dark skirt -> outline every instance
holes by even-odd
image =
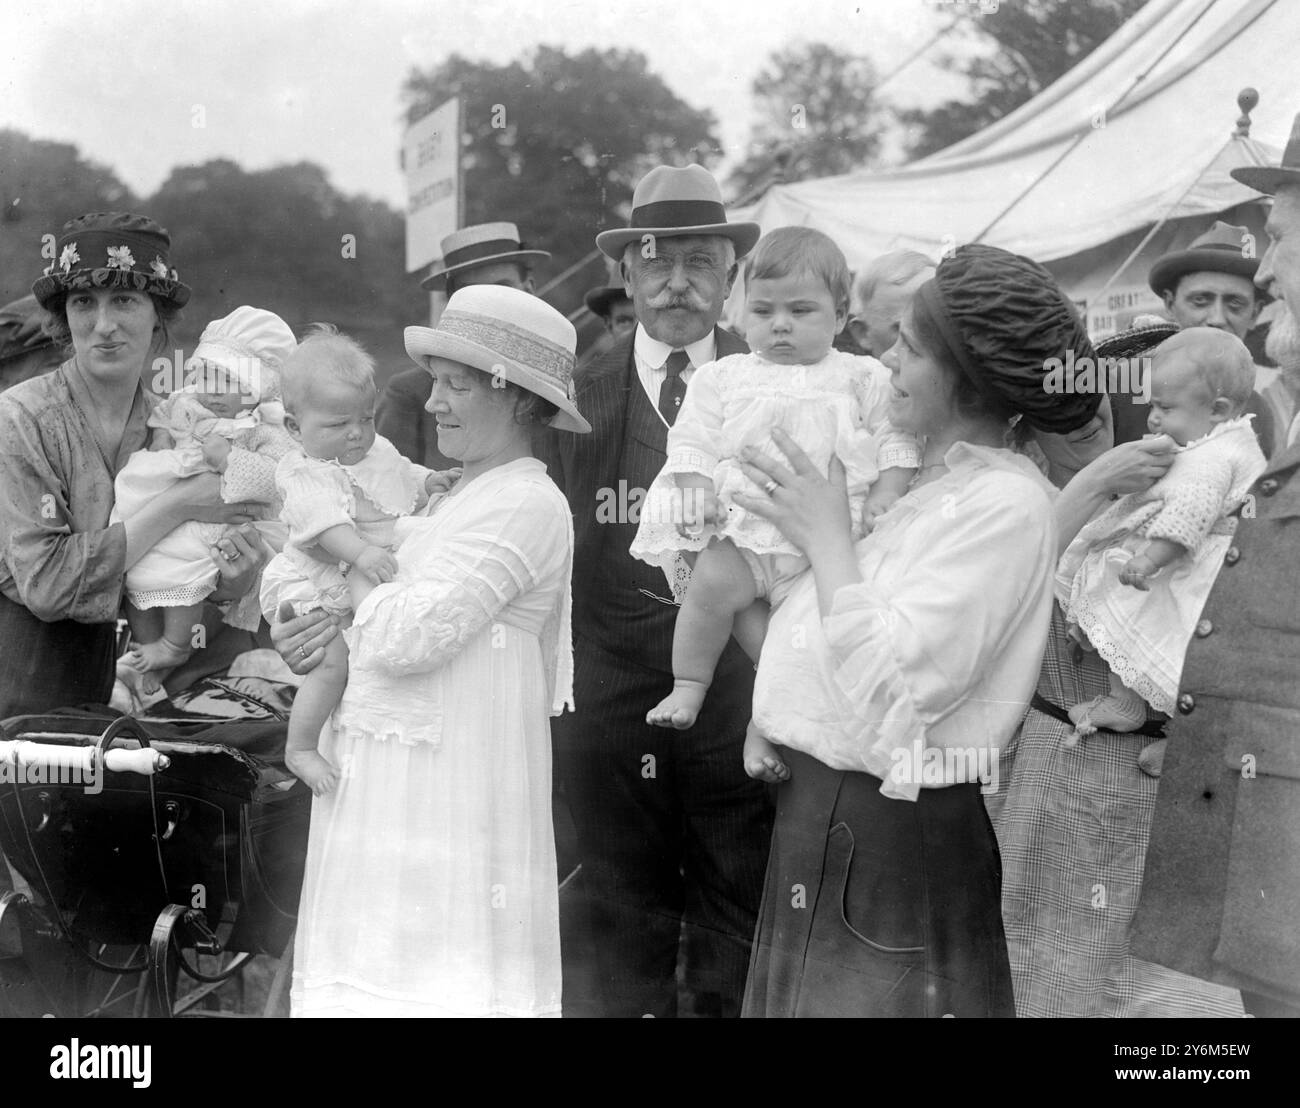
[[[882,781],[868,774],[833,770],[805,754],[782,750],[793,776],[779,788],[776,821],[742,1015],[753,1017],[1014,1017],[1012,986],[1000,910],[1000,865],[995,838],[977,783],[922,790],[916,803],[889,799],[878,793]]]
[[[113,691],[116,632],[115,624],[85,624],[70,620],[44,622],[27,609],[0,594],[0,719],[28,713],[41,713],[67,706],[106,703]]]

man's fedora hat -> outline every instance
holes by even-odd
[[[1252,282],[1259,265],[1259,259],[1253,249],[1247,252],[1247,246],[1254,243],[1254,237],[1247,227],[1230,225],[1223,221],[1216,221],[1211,228],[1193,241],[1188,248],[1170,253],[1158,259],[1149,271],[1149,287],[1159,295],[1174,291],[1180,279],[1189,273],[1210,271],[1238,275]]]
[[[721,235],[734,241],[737,258],[741,258],[751,250],[761,234],[760,225],[752,222],[728,223],[720,189],[714,177],[699,164],[681,168],[659,166],[647,173],[635,187],[629,228],[603,231],[596,238],[597,247],[610,258],[621,261],[626,244],[640,241],[645,236]]]
[[[561,314],[538,297],[515,288],[492,285],[471,285],[452,293],[436,327],[410,326],[404,331],[406,353],[426,371],[429,357],[444,358],[504,379],[553,403],[559,410],[549,423],[557,429],[585,433],[592,429],[573,403],[573,374],[577,341],[574,326]]]
[[[54,303],[68,292],[104,288],[116,288],[150,293],[180,309],[190,298],[191,289],[180,281],[177,271],[169,266],[170,236],[164,228],[148,217],[122,212],[96,212],[80,216],[65,223],[56,244],[56,257],[32,286],[32,292],[43,309],[51,309]]]
[[[423,289],[444,290],[448,276],[477,266],[506,261],[521,261],[526,268],[537,261],[549,259],[551,255],[547,252],[528,248],[521,242],[517,226],[508,222],[494,222],[461,228],[441,240],[442,258],[434,264],[429,274],[420,284]]]
[[[1247,186],[1267,195],[1273,195],[1284,185],[1300,185],[1300,114],[1297,114],[1279,166],[1255,166],[1234,168],[1230,172],[1234,179]]]
[[[613,302],[621,298],[630,301],[624,285],[616,285],[601,286],[588,290],[584,295],[584,305],[595,315],[603,318],[609,315]]]

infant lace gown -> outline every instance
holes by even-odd
[[[754,354],[732,355],[699,368],[692,379],[681,414],[669,433],[667,461],[642,503],[637,535],[629,551],[634,557],[663,568],[678,597],[683,584],[679,552],[703,550],[714,537],[725,537],[754,554],[799,556],[800,552],[771,524],[734,503],[735,493],[763,494],[743,472],[738,458],[743,447],[752,446],[784,465],[789,464],[770,436],[775,427],[784,430],[806,453],[824,475],[836,454],[846,466],[855,528],[862,523],[862,497],[883,468],[918,465],[914,446],[888,445],[877,460],[878,437],[888,394],[888,374],[877,361],[833,351],[815,365],[777,365]],[[683,495],[672,478],[679,473],[701,473],[712,479],[715,492],[727,511],[726,521],[693,538],[679,534]]]
[[[1184,654],[1237,524],[1231,517],[1266,464],[1247,416],[1221,423],[1206,436],[1180,449],[1168,473],[1147,492],[1123,497],[1082,529],[1058,563],[1056,593],[1068,621],[1076,624],[1121,681],[1159,711],[1172,714]],[[1120,583],[1119,574],[1128,560],[1153,537],[1169,538],[1187,547],[1189,552],[1149,580],[1147,592]]]
[[[349,683],[343,702],[322,737],[320,752],[342,769],[337,792],[314,801],[295,959],[293,1009],[299,1016],[556,1016],[561,1008],[558,896],[551,809],[550,716],[572,699],[568,598],[572,536],[569,508],[539,462],[529,458],[499,467],[439,502],[431,515],[398,521],[400,581],[379,587],[358,609],[348,640],[352,651]]]

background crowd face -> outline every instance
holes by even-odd
[[[78,365],[93,378],[107,382],[124,382],[140,375],[150,354],[159,320],[152,298],[144,292],[120,289],[93,289],[70,292],[66,300],[66,314]]]
[[[1189,273],[1180,279],[1174,291],[1164,294],[1166,307],[1180,327],[1206,326],[1228,331],[1243,340],[1253,325],[1258,309],[1255,287],[1251,279],[1239,275],[1209,271]]]
[[[629,300],[615,300],[611,305],[608,315],[604,319],[604,324],[608,332],[613,338],[618,339],[634,330],[637,323],[637,319],[634,304]]]
[[[844,306],[836,304],[829,289],[821,279],[811,274],[794,273],[774,278],[750,278],[746,284],[745,335],[749,347],[770,362],[787,365],[812,365],[827,354],[836,335],[843,328],[847,314]]]
[[[535,291],[533,278],[530,272],[516,262],[506,261],[499,261],[469,268],[448,279],[448,296],[457,289],[474,285],[495,285],[514,288],[530,293]]]
[[[641,243],[633,243],[626,252],[622,270],[626,289],[633,302],[636,317],[650,336],[675,348],[684,347],[705,337],[717,323],[736,274],[735,261],[728,265],[728,242],[721,236],[671,236],[654,239],[650,257],[644,257]]]
[[[922,272],[903,285],[889,284],[878,285],[868,300],[857,308],[850,323],[850,330],[856,342],[866,353],[880,359],[894,344],[898,337],[900,320],[917,289],[935,274],[932,268]]]

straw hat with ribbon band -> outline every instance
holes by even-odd
[[[662,166],[654,168],[643,177],[634,190],[629,228],[601,232],[596,239],[597,247],[608,257],[621,261],[627,244],[641,241],[644,236],[721,235],[734,241],[737,258],[741,258],[753,248],[761,233],[760,225],[752,222],[728,223],[720,189],[714,177],[699,164],[680,168]]]
[[[126,213],[100,212],[80,216],[65,224],[56,244],[57,256],[32,286],[33,293],[43,308],[50,309],[57,299],[71,291],[116,288],[144,292],[157,296],[179,308],[189,300],[191,292],[169,263],[170,237],[165,229],[148,217]]]
[[[449,300],[435,328],[415,326],[405,328],[405,345],[408,355],[426,370],[431,357],[444,358],[504,379],[553,403],[559,410],[549,423],[556,429],[587,434],[592,428],[575,407],[573,379],[577,332],[565,317],[536,296],[513,288],[491,285],[476,285],[457,290]]]
[[[229,371],[240,386],[242,392],[264,406],[279,397],[279,368],[298,345],[290,327],[274,312],[243,305],[224,318],[212,322],[205,328],[190,361],[203,360]],[[265,411],[266,416],[278,412],[276,408]]]
[[[1094,351],[1078,313],[1047,270],[1032,260],[983,243],[963,245],[939,264],[934,277],[918,288],[917,296],[941,335],[945,347],[965,375],[994,410],[1022,415],[1029,427],[1050,433],[1065,434],[1087,425],[1100,405],[1101,393],[1051,394],[1045,386],[1049,358],[1063,358],[1071,348],[1077,358],[1094,357]]]
[[[1176,324],[1151,315],[1140,315],[1134,319],[1129,329],[1112,335],[1095,343],[1095,351],[1098,358],[1129,358],[1148,354],[1167,339],[1179,332],[1180,327]]]
[[[441,240],[442,257],[421,284],[423,289],[444,290],[449,276],[478,266],[507,261],[519,261],[527,267],[536,261],[547,260],[552,256],[546,251],[527,248],[522,242],[516,225],[508,222],[495,222],[461,228]]]
[[[1158,259],[1149,272],[1149,287],[1159,295],[1174,292],[1180,279],[1189,273],[1204,272],[1215,272],[1241,276],[1252,282],[1259,266],[1259,258],[1245,254],[1245,245],[1254,241],[1254,237],[1246,226],[1235,226],[1217,220],[1210,229],[1195,239],[1186,249],[1169,253]]]
[[[1233,168],[1229,174],[1239,182],[1264,194],[1273,195],[1281,188],[1287,186],[1300,186],[1300,114],[1297,114],[1279,166],[1254,166]]]

